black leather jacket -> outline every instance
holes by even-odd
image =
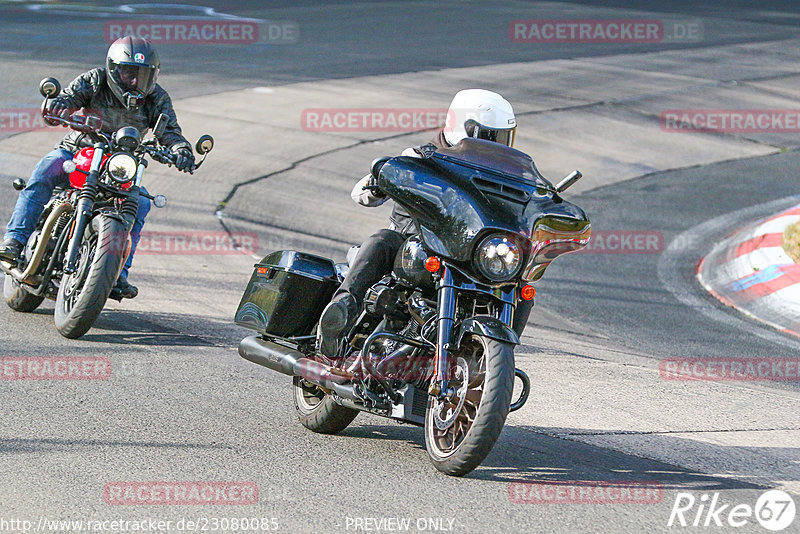
[[[184,146],[191,149],[191,145],[183,136],[168,93],[157,84],[151,93],[147,96],[143,105],[133,110],[127,110],[114,95],[106,82],[106,68],[95,68],[77,77],[57,98],[67,105],[72,110],[83,108],[86,112],[99,115],[102,120],[102,131],[107,134],[111,134],[123,126],[132,126],[137,128],[143,137],[148,130],[154,127],[159,115],[163,112],[168,118],[167,127],[159,142],[173,150]],[[75,131],[70,131],[57,146],[74,153],[83,147],[92,145],[89,138]]]

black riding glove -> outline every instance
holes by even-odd
[[[178,169],[182,171],[191,173],[196,167],[195,159],[192,150],[186,147],[180,147],[172,152],[176,155],[175,164]]]
[[[69,119],[72,111],[69,107],[63,100],[57,98],[48,100],[44,110],[43,114],[48,115],[55,116],[59,117],[63,119]]]
[[[367,185],[362,189],[369,190],[374,197],[381,198],[385,198],[387,195],[380,188],[377,184],[375,178],[371,177],[370,178]]]

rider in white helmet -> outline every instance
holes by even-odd
[[[407,238],[417,233],[413,220],[403,208],[395,203],[388,228],[379,230],[363,243],[344,281],[323,313],[320,320],[319,339],[320,350],[327,356],[335,356],[338,339],[354,322],[367,289],[392,270],[397,253]],[[511,104],[498,94],[484,89],[466,89],[458,92],[453,99],[448,110],[446,125],[429,144],[404,150],[402,156],[419,157],[434,150],[453,146],[468,137],[488,140],[512,147],[516,130],[516,120]],[[373,177],[369,174],[357,182],[350,195],[357,204],[369,207],[379,206],[386,202],[386,196],[365,188]]]
[[[513,109],[510,103],[497,93],[481,89],[469,89],[458,92],[451,103],[448,112],[447,124],[442,131],[447,142],[451,147],[467,137],[490,140],[513,148],[516,127],[516,121]]]

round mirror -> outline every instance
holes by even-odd
[[[61,88],[60,84],[57,79],[50,77],[42,80],[39,87],[40,93],[43,97],[47,98],[51,98],[57,96],[61,92]]]
[[[195,149],[198,154],[205,154],[209,152],[213,149],[214,143],[213,137],[207,134],[200,137],[195,145]]]
[[[153,198],[153,204],[158,208],[162,208],[166,206],[167,202],[167,198],[163,195],[155,195]]]

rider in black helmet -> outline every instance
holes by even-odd
[[[167,127],[159,141],[177,155],[176,165],[181,171],[190,172],[195,168],[195,162],[190,143],[183,137],[169,95],[156,82],[160,66],[158,54],[148,41],[128,36],[116,40],[108,50],[105,68],[93,69],[79,76],[57,97],[49,101],[46,113],[67,117],[80,108],[101,116],[103,132],[110,134],[124,126],[134,126],[143,134],[154,125],[162,112],[167,118]],[[55,148],[37,164],[26,187],[20,194],[0,248],[0,259],[16,263],[55,187],[68,185],[68,178],[62,169],[63,162],[72,159],[77,151],[86,146],[91,146],[91,141],[77,131],[70,131]],[[133,247],[120,276],[112,292],[112,297],[133,298],[138,294],[137,288],[128,283],[127,276],[146,216],[150,208],[150,201],[142,195],[131,235]]]

